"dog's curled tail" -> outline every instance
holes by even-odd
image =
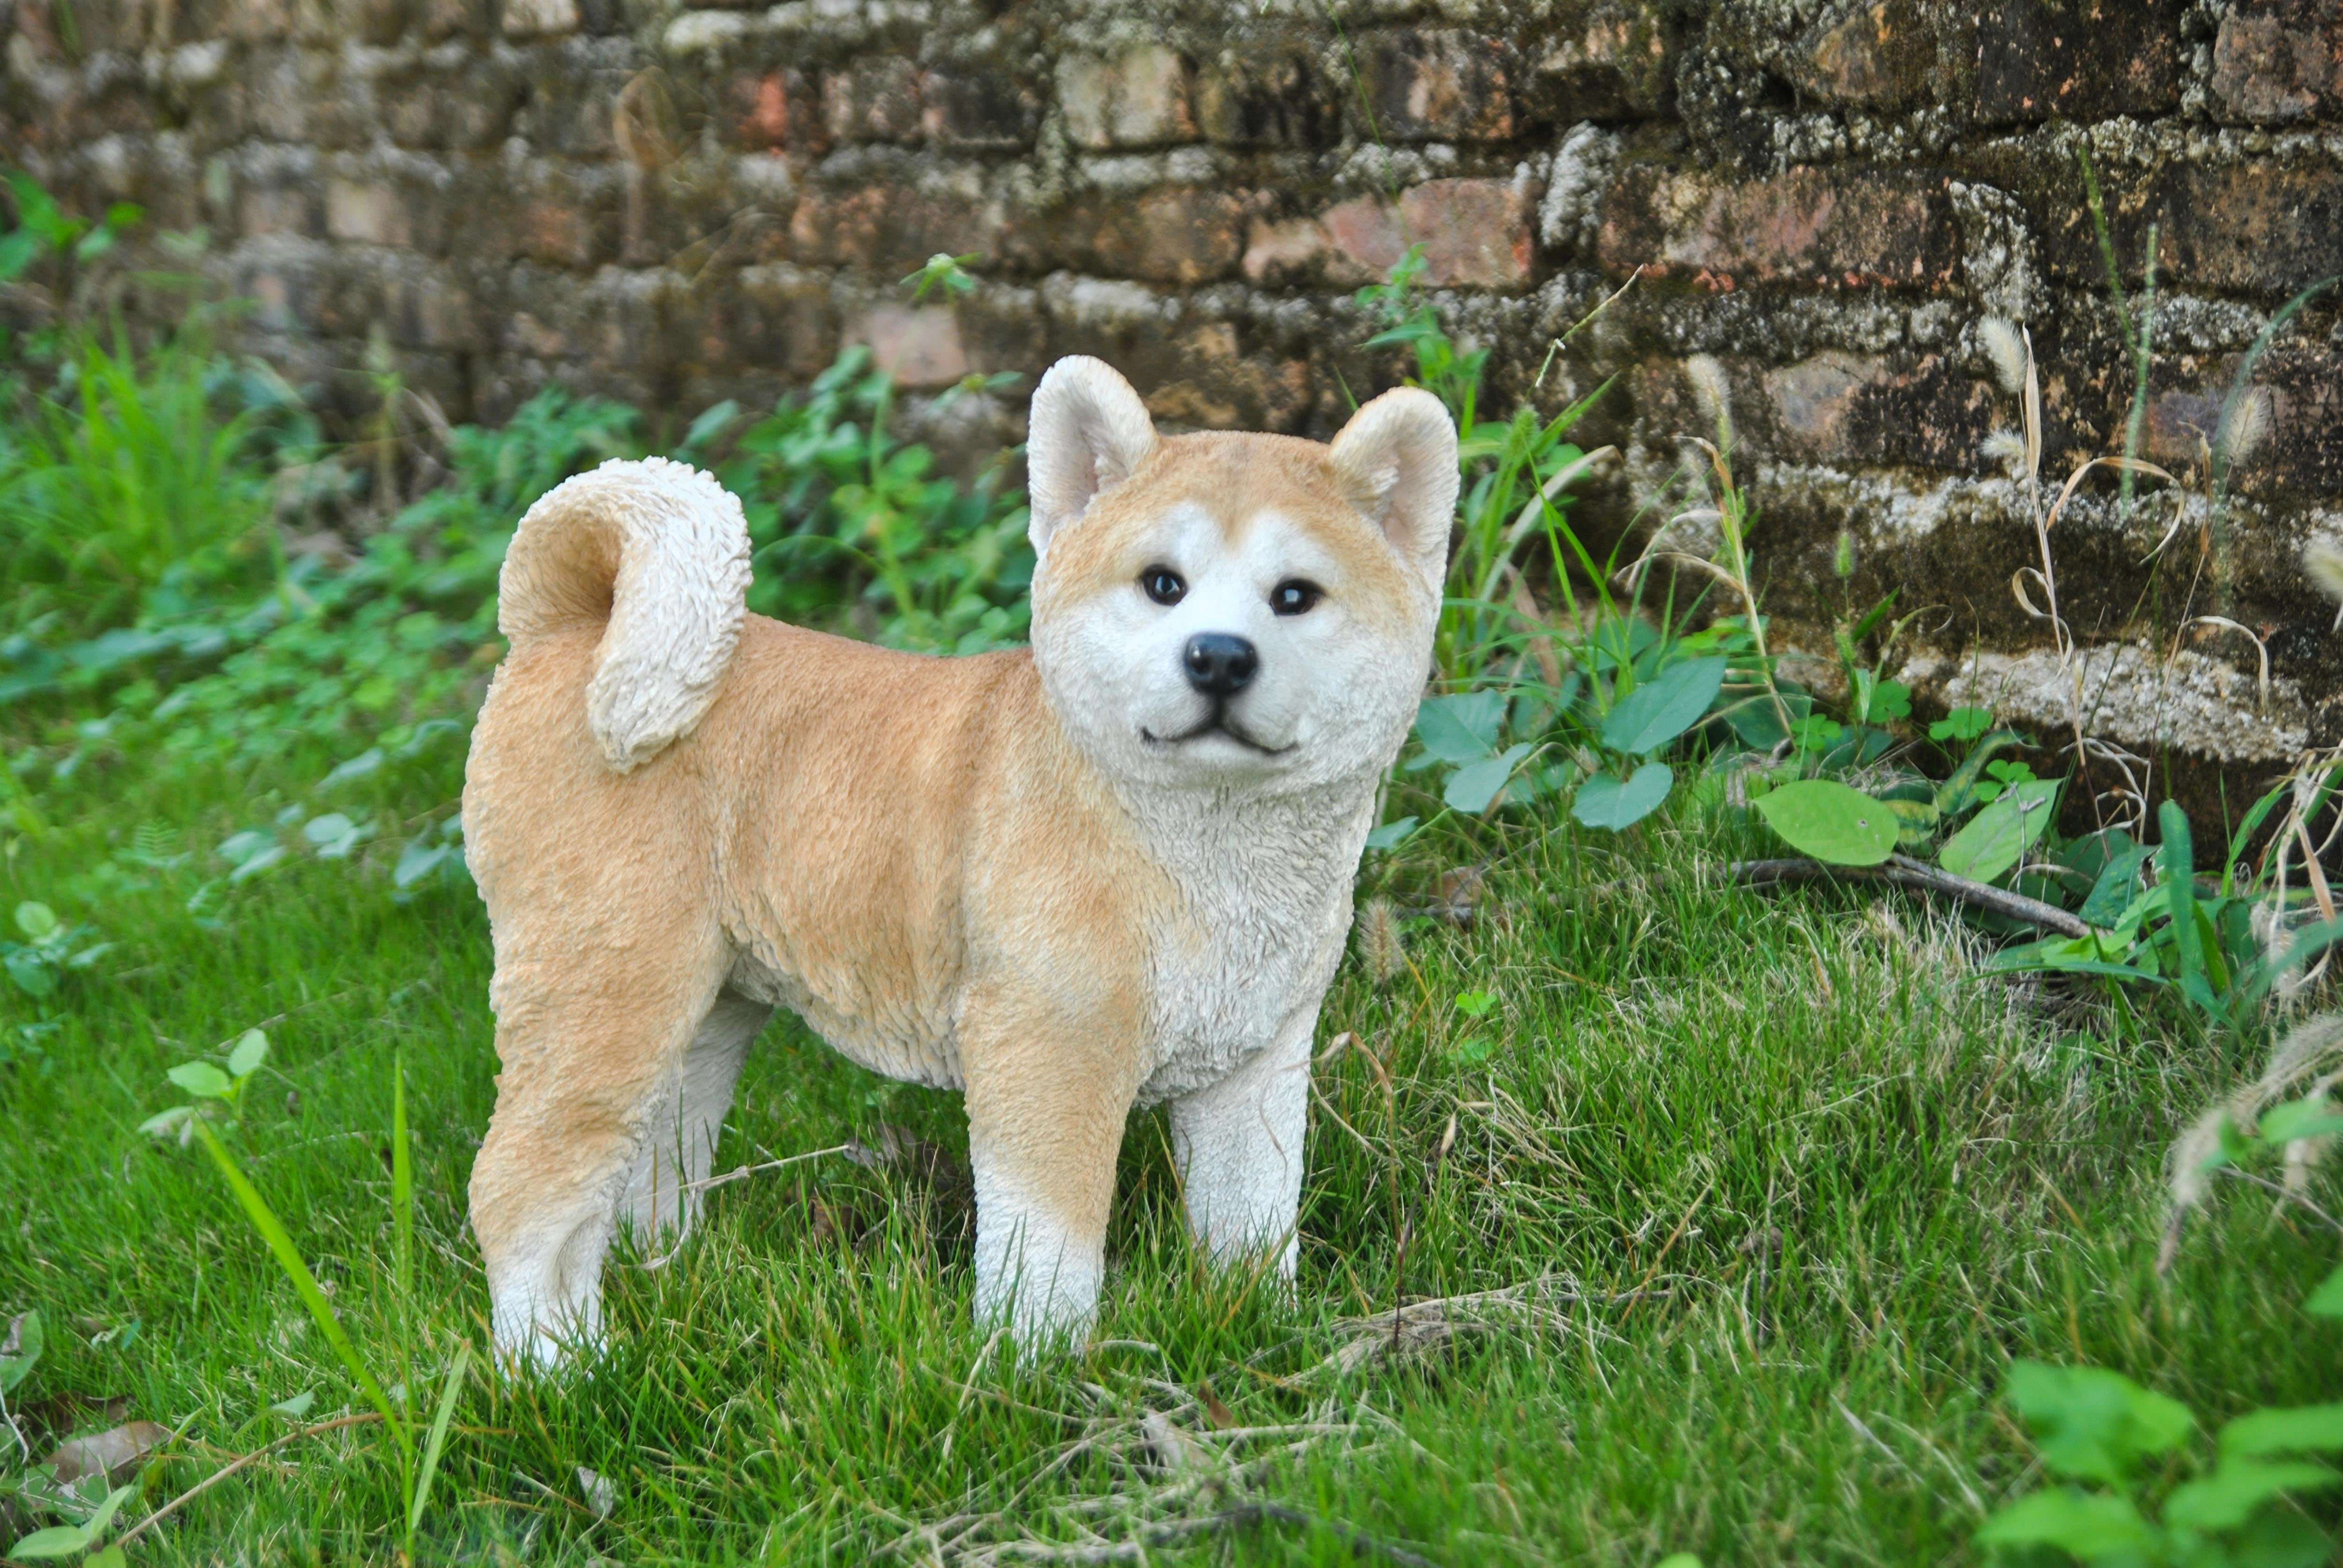
[[[612,769],[628,772],[694,729],[713,701],[738,643],[750,575],[749,542],[740,503],[712,477],[679,462],[655,457],[640,461],[613,459],[547,492],[523,516],[501,570],[498,627],[515,648],[559,632],[605,627],[586,697],[589,725]]]

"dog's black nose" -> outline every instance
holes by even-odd
[[[1258,670],[1258,653],[1254,645],[1243,638],[1223,633],[1201,633],[1191,638],[1184,648],[1183,663],[1186,676],[1192,688],[1201,693],[1216,698],[1232,697],[1249,684]]]

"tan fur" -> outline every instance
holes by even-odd
[[[1222,940],[1149,829],[1149,809],[1070,735],[1027,649],[951,660],[892,652],[749,616],[698,726],[630,771],[619,771],[588,713],[621,560],[612,528],[565,526],[565,533],[517,539],[504,623],[514,638],[476,729],[465,790],[466,842],[494,927],[498,1101],[470,1184],[502,1342],[596,1328],[595,1271],[617,1221],[666,1230],[690,1222],[677,1188],[704,1169],[740,1052],[771,1005],[790,1006],[844,1054],[889,1075],[965,1090],[980,1190],[1011,1194],[1033,1227],[1054,1226],[1094,1250],[1104,1231],[1123,1121],[1164,1059],[1164,976]],[[1232,539],[1269,508],[1323,544],[1361,619],[1411,650],[1428,638],[1425,582],[1365,521],[1353,485],[1317,444],[1270,437],[1197,436],[1156,442],[1051,541],[1034,597],[1037,620],[1128,587],[1144,567],[1148,522],[1180,502],[1207,508]],[[1346,921],[1355,804],[1330,838],[1338,874],[1319,900]],[[1302,954],[1315,969],[1299,1023],[1303,1047],[1332,952]]]

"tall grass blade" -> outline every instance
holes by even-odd
[[[462,1391],[469,1367],[472,1351],[468,1341],[460,1342],[456,1359],[446,1378],[440,1398],[419,1464],[407,1523],[407,1533],[410,1543],[426,1511],[431,1489],[458,1396]]]
[[[207,1122],[199,1116],[191,1124],[254,1227],[266,1241],[284,1273],[291,1281],[312,1318],[337,1355],[381,1416],[403,1451],[411,1448],[403,1422],[384,1390],[367,1367],[281,1221]]]
[[[403,1309],[412,1299],[413,1177],[404,1091],[403,1058],[395,1053],[393,1072],[392,1193],[396,1241],[395,1261],[398,1296]]]

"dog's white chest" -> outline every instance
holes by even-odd
[[[1139,809],[1142,828],[1184,899],[1181,920],[1159,941],[1151,961],[1151,1061],[1139,1098],[1142,1105],[1177,1097],[1216,1081],[1271,1043],[1297,1013],[1315,1007],[1338,964],[1351,913],[1351,882],[1373,801],[1312,797],[1229,806],[1174,804]]]

